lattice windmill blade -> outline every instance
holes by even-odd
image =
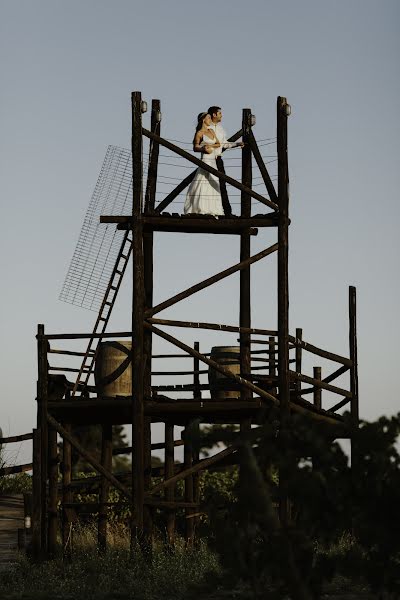
[[[84,389],[87,385],[91,374],[93,370],[99,347],[102,337],[94,337],[95,335],[104,333],[106,329],[122,280],[124,274],[128,263],[132,248],[132,239],[129,235],[130,231],[126,231],[123,238],[120,250],[118,254],[112,274],[103,299],[93,331],[93,337],[90,338],[79,372],[72,391],[72,397],[75,395],[78,388]]]
[[[132,240],[129,231],[125,232],[116,229],[114,225],[100,223],[100,214],[131,214],[132,190],[132,159],[130,150],[109,146],[87,211],[78,241],[60,296],[63,301],[92,310],[98,310],[98,315],[93,330],[93,336],[89,340],[73,390],[72,395],[79,389],[84,389],[92,372],[102,335],[105,331],[130,257]]]

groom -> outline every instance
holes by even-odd
[[[216,106],[210,106],[207,111],[210,115],[212,120],[212,127],[218,140],[222,146],[215,150],[216,160],[216,164],[219,171],[225,174],[224,164],[221,156],[223,151],[237,147],[242,147],[244,146],[243,142],[229,142],[227,139],[226,134],[221,122],[222,120],[222,112],[220,107]],[[231,216],[232,212],[227,193],[225,181],[220,180],[220,189],[225,216]]]

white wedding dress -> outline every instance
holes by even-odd
[[[184,206],[184,214],[207,214],[215,216],[224,215],[219,180],[217,177],[198,167],[195,176],[188,189]],[[215,148],[210,154],[204,153],[202,156],[202,161],[217,170]],[[203,138],[203,144],[214,144],[216,139],[210,138],[204,133]]]

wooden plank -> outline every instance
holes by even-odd
[[[217,219],[206,215],[188,215],[170,216],[165,214],[159,215],[143,215],[142,220],[145,231],[162,231],[190,232],[194,233],[197,229],[199,232],[231,234],[240,233],[242,230],[251,227],[256,233],[254,228],[273,227],[277,227],[277,217],[276,213],[267,213],[264,215],[256,215],[250,218],[246,219],[237,216],[227,217],[221,216]],[[99,223],[110,224],[114,223],[118,225],[118,229],[122,229],[131,228],[135,219],[127,215],[102,215]]]
[[[157,142],[161,145],[181,156],[197,166],[224,181],[239,190],[245,192],[253,198],[274,210],[278,210],[277,205],[273,202],[254,191],[244,186],[233,178],[215,169],[200,159],[197,158],[181,148],[143,128],[143,134],[150,139]]]
[[[166,300],[152,308],[145,311],[145,317],[148,318],[161,311],[192,295],[237,272],[269,255],[277,251],[279,245],[275,244],[252,256],[247,257],[236,264],[194,285]]]

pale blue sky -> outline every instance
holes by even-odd
[[[1,248],[2,395],[0,425],[7,435],[24,433],[35,425],[36,323],[44,322],[48,332],[91,330],[95,314],[60,302],[58,296],[108,144],[130,147],[130,91],[140,90],[149,102],[154,96],[162,101],[162,132],[168,138],[191,140],[195,115],[213,103],[223,106],[225,127],[229,134],[240,128],[241,108],[250,106],[257,117],[255,136],[260,139],[274,136],[276,96],[286,96],[293,109],[289,122],[289,159],[291,187],[290,280],[290,328],[303,327],[305,339],[339,353],[347,354],[347,285],[357,285],[361,416],[371,418],[399,411],[396,370],[400,335],[398,311],[399,202],[399,3],[395,1],[243,1],[197,2],[173,0],[169,2],[4,0],[0,2],[0,179],[2,223]],[[238,241],[218,236],[164,235],[156,240],[156,300],[163,298],[238,260]],[[165,313],[183,318],[231,323],[237,322],[237,277]],[[270,328],[275,327],[275,273],[271,261],[254,267],[253,325]],[[125,287],[114,316],[113,328],[130,328],[129,285]],[[204,351],[213,344],[233,343],[234,338],[180,330],[181,338],[190,342],[200,338]],[[271,231],[253,240],[253,252],[275,241]],[[25,446],[14,450],[18,460],[29,455]]]

